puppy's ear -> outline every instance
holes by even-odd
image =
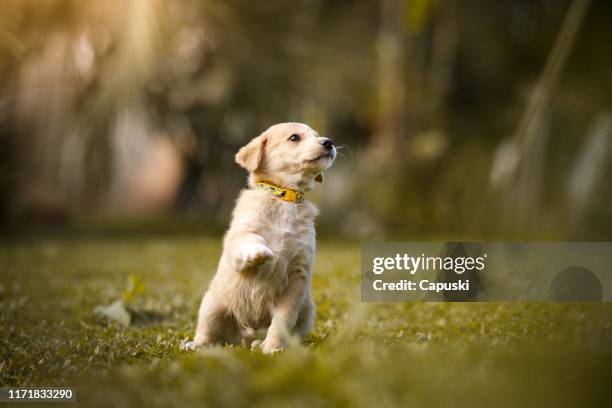
[[[241,148],[236,155],[235,159],[238,164],[246,169],[250,172],[257,170],[260,166],[263,155],[263,150],[266,142],[266,138],[262,135],[260,135],[252,140],[246,145]]]
[[[319,173],[315,178],[314,180],[319,183],[323,183],[324,179],[323,174],[321,173]]]

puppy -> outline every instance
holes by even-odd
[[[315,308],[310,291],[313,261],[315,252],[315,230],[314,221],[319,211],[313,204],[304,200],[304,193],[314,188],[315,182],[323,182],[323,171],[331,166],[336,157],[336,149],[332,140],[321,136],[307,125],[299,123],[281,123],[271,127],[239,150],[235,157],[237,163],[249,171],[248,188],[242,191],[236,203],[230,228],[226,234],[217,271],[201,303],[194,340],[185,344],[184,348],[192,350],[211,343],[250,344],[267,354],[282,350],[288,346],[288,340],[293,336],[303,339],[312,329],[315,316]],[[254,337],[258,329],[266,329],[265,339],[261,341]]]

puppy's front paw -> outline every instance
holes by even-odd
[[[259,346],[261,349],[262,353],[267,354],[272,354],[286,349],[287,347],[281,339],[277,336],[267,336]]]
[[[262,264],[268,261],[273,257],[273,252],[265,245],[256,243],[254,244],[246,244],[241,248],[241,252],[238,259],[239,265],[242,270],[251,268]]]
[[[180,346],[181,351],[193,351],[197,350],[205,345],[205,343],[206,342],[193,340],[185,343]]]

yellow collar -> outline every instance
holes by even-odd
[[[258,189],[267,191],[271,193],[280,199],[286,201],[294,203],[299,203],[303,202],[304,198],[304,193],[294,190],[286,188],[279,187],[275,185],[265,182],[257,182],[256,186]]]

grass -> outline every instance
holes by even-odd
[[[359,286],[359,245],[342,242],[321,240],[315,268],[314,295],[319,310],[316,326],[306,345],[272,356],[233,347],[213,347],[198,353],[180,353],[179,344],[192,335],[199,299],[213,273],[220,250],[220,238],[191,235],[95,235],[79,234],[26,238],[4,243],[0,249],[0,386],[76,386],[79,406],[149,407],[164,406],[387,406],[612,406],[612,304],[547,304],[543,303],[487,304],[419,303],[361,304]],[[129,302],[134,322],[128,327],[109,322],[94,313],[95,307],[108,304],[124,295],[129,277],[139,277],[146,290]]]

